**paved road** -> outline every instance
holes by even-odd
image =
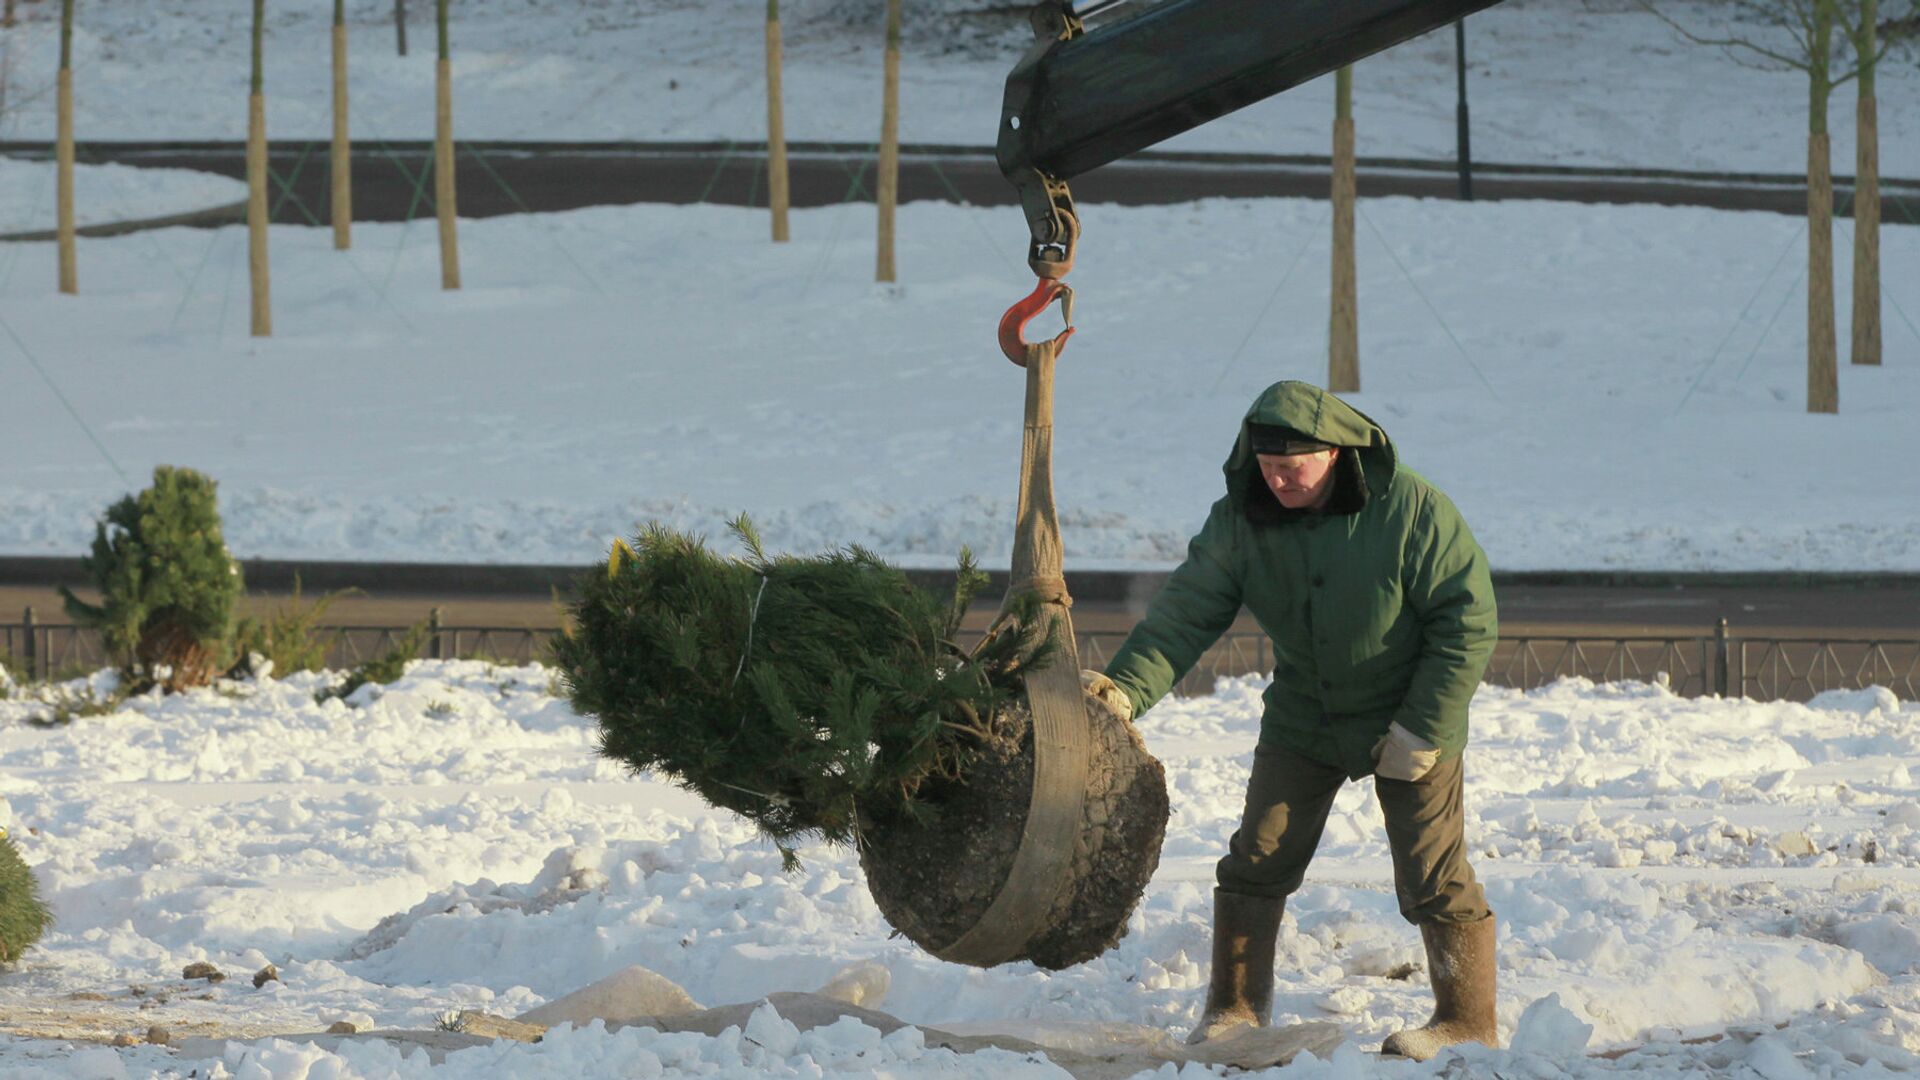
[[[461,144],[456,172],[458,211],[464,217],[642,202],[765,205],[764,151],[728,144]],[[1476,167],[1472,189],[1477,199],[1548,199],[1583,202],[1688,205],[1805,214],[1804,179],[1789,175],[1749,175],[1485,164]],[[1181,202],[1203,197],[1327,197],[1330,183],[1325,159],[1269,155],[1177,154],[1146,152],[1095,170],[1072,181],[1078,200],[1138,205]],[[352,160],[356,220],[390,221],[432,216],[431,145],[412,142],[357,146]],[[899,180],[902,200],[958,201],[978,205],[1011,206],[1013,193],[986,151],[963,147],[905,147]],[[795,143],[790,164],[794,206],[817,206],[872,199],[874,156],[870,148]],[[320,225],[328,220],[330,180],[325,142],[285,142],[271,148],[274,221]],[[245,176],[243,145],[236,143],[90,143],[82,148],[81,160],[195,169],[241,178]],[[1454,162],[1360,159],[1359,196],[1407,195],[1455,199],[1459,190]],[[1920,180],[1883,180],[1883,219],[1920,223]],[[29,157],[52,153],[44,143],[0,143],[0,153]],[[1839,212],[1850,209],[1842,176]]]

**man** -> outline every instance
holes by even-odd
[[[1179,566],[1104,673],[1083,672],[1086,687],[1128,717],[1144,712],[1168,692],[1246,607],[1272,642],[1275,659],[1242,820],[1217,868],[1211,984],[1192,1043],[1269,1020],[1277,936],[1286,898],[1300,887],[1335,797],[1347,779],[1373,775],[1387,826],[1400,912],[1422,931],[1437,1008],[1428,1026],[1390,1035],[1382,1051],[1423,1060],[1457,1041],[1496,1045],[1494,920],[1464,852],[1461,766],[1470,700],[1494,647],[1497,616],[1485,557],[1449,499],[1399,462],[1393,445],[1379,425],[1330,394],[1307,383],[1288,381],[1269,386],[1250,407],[1224,470],[1227,488]]]

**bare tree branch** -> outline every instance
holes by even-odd
[[[1745,50],[1792,69],[1803,71],[1810,71],[1810,63],[1804,58],[1795,58],[1741,38],[1707,38],[1695,33],[1657,8],[1648,0],[1637,0],[1638,5],[1666,24],[1678,34],[1694,44],[1718,47],[1737,63],[1741,62],[1736,50]],[[1760,67],[1753,64],[1742,64],[1749,67]]]

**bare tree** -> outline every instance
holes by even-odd
[[[782,43],[778,0],[768,0],[766,30],[768,125],[768,175],[772,238],[774,242],[786,242],[789,238],[789,178],[784,126],[782,91]]]
[[[77,294],[77,258],[75,232],[74,187],[75,146],[71,52],[74,0],[62,0],[59,67],[57,79],[56,188],[56,222],[58,257],[58,286],[60,293]]]
[[[1842,28],[1841,5],[1859,0],[1736,0],[1729,6],[1752,32],[1723,37],[1702,37],[1659,11],[1647,0],[1641,4],[1693,43],[1719,47],[1737,62],[1767,70],[1796,70],[1806,74],[1809,89],[1807,214],[1808,218],[1808,412],[1833,413],[1838,411],[1837,360],[1833,272],[1832,229],[1833,197],[1827,112],[1833,90],[1861,73],[1860,55],[1853,55],[1854,65],[1835,71],[1835,31]],[[1879,57],[1871,51],[1866,56],[1869,62]],[[1878,305],[1877,287],[1872,302]]]
[[[1856,171],[1853,206],[1854,229],[1854,261],[1851,362],[1860,365],[1879,365],[1882,361],[1882,330],[1880,240],[1881,211],[1876,80],[1878,65],[1891,49],[1920,34],[1920,6],[1903,19],[1894,19],[1882,24],[1879,0],[1839,0],[1839,17],[1858,72],[1856,108]]]
[[[897,199],[899,135],[899,83],[902,0],[888,0],[883,80],[883,114],[877,185],[878,222],[878,246],[876,262],[876,282],[895,282],[895,211]]]
[[[1336,74],[1336,110],[1332,164],[1332,289],[1329,335],[1329,389],[1338,392],[1358,392],[1360,387],[1357,329],[1357,271],[1355,245],[1356,180],[1355,171],[1355,132],[1352,114],[1352,65],[1340,68]]]
[[[348,112],[348,45],[344,6],[345,0],[335,0],[332,33],[333,84],[332,88],[333,122],[330,186],[331,205],[330,212],[336,249],[345,250],[351,246],[351,147]]]
[[[436,64],[436,132],[434,166],[435,174],[435,195],[441,252],[443,289],[453,290],[461,288],[457,234],[454,141],[452,131],[452,116],[448,0],[437,0],[438,58]]]

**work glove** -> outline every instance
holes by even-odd
[[[1375,772],[1377,776],[1400,781],[1418,781],[1438,765],[1441,753],[1437,746],[1394,722],[1386,734],[1377,741],[1372,751],[1376,765]]]
[[[1079,673],[1084,694],[1097,699],[1124,721],[1132,720],[1133,708],[1131,700],[1106,674],[1089,669],[1084,669]]]

